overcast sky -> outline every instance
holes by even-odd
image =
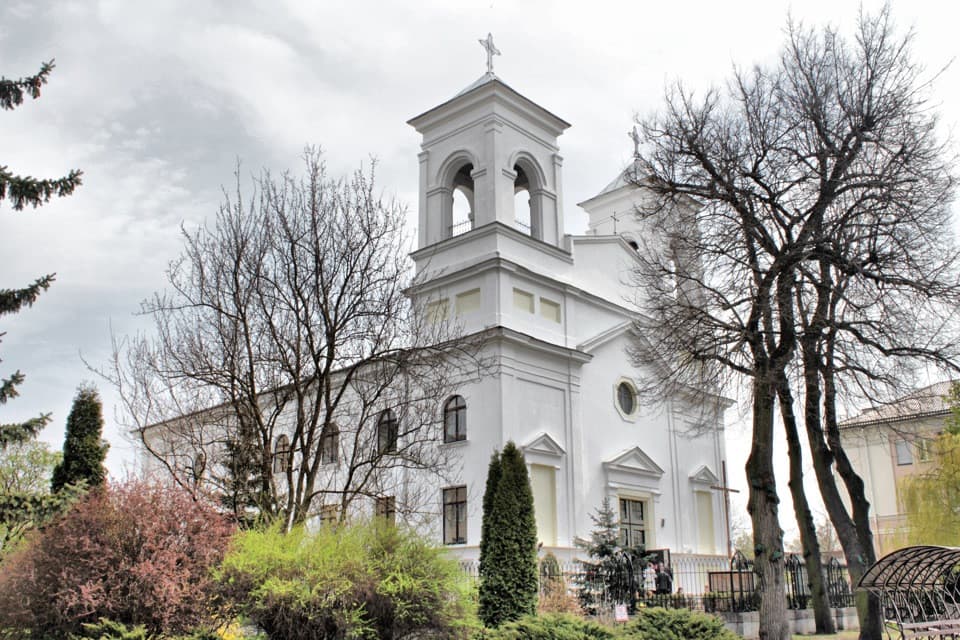
[[[0,421],[15,421],[49,410],[54,420],[42,437],[58,447],[77,384],[93,378],[80,359],[102,364],[109,356],[111,327],[119,336],[136,329],[138,303],[163,286],[166,264],[180,251],[179,225],[192,228],[214,212],[239,158],[247,175],[261,168],[297,169],[304,144],[321,145],[332,174],[342,174],[377,156],[379,186],[409,205],[413,221],[417,198],[419,137],[406,120],[450,98],[485,72],[485,53],[477,41],[491,31],[502,56],[495,58],[495,73],[512,87],[574,125],[561,137],[566,231],[583,232],[587,217],[575,204],[597,193],[625,165],[633,149],[626,135],[634,116],[658,109],[665,86],[678,80],[698,91],[725,82],[733,67],[768,62],[777,55],[788,13],[807,24],[832,23],[849,34],[860,4],[854,0],[661,2],[430,1],[410,2],[323,1],[219,2],[196,0],[53,2],[6,0],[0,3],[0,76],[19,77],[36,73],[41,62],[55,57],[57,66],[41,99],[0,115],[0,163],[20,173],[53,178],[80,167],[85,181],[76,194],[35,211],[16,212],[0,203],[0,288],[23,286],[42,274],[56,271],[57,281],[32,309],[1,319],[0,376],[19,368],[28,375],[20,398],[3,408]],[[915,30],[915,54],[931,75],[957,56],[956,15],[943,0],[910,0],[892,4],[897,25]],[[98,381],[105,403],[110,470],[117,476],[132,464],[132,450],[114,425],[115,393]],[[955,64],[939,77],[933,89],[947,130],[953,130],[960,115],[960,68]],[[742,488],[746,437],[732,410],[728,432],[731,481]]]

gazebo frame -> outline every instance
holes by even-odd
[[[891,640],[909,640],[913,638],[929,638],[960,637],[960,547],[912,546],[894,551],[877,561],[860,579],[858,587],[879,597],[883,613],[887,637]]]

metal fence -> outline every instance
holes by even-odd
[[[752,564],[738,550],[731,559],[715,556],[683,554],[666,555],[670,572],[670,590],[657,589],[656,577],[651,580],[650,571],[625,557],[620,562],[601,564],[578,560],[559,562],[551,567],[541,562],[541,591],[559,586],[578,601],[587,612],[606,610],[617,604],[625,604],[631,612],[643,607],[687,608],[719,613],[753,611],[759,609],[759,595]],[[788,609],[804,609],[810,607],[810,593],[806,569],[801,558],[789,553],[785,560]],[[831,607],[853,606],[853,597],[846,569],[835,557],[822,563]],[[479,579],[479,567],[475,561],[461,562],[461,571],[473,579]]]

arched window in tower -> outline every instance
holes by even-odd
[[[514,224],[517,229],[528,235],[534,235],[533,230],[531,191],[530,183],[527,174],[520,165],[515,165],[514,170],[517,176],[514,182]]]
[[[472,177],[473,165],[468,163],[460,168],[455,175],[453,184],[451,225],[448,231],[448,236],[453,237],[469,231],[473,228],[474,218],[473,206],[474,196],[474,182]]]
[[[459,395],[454,395],[445,402],[443,411],[444,415],[444,442],[447,443],[461,441],[466,439],[466,404],[464,398]]]

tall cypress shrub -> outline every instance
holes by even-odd
[[[488,475],[487,491],[493,494],[484,496],[484,508],[481,574],[479,598],[479,616],[487,627],[496,627],[505,622],[535,613],[537,601],[537,539],[532,492],[524,458],[513,442],[508,442],[499,457],[499,476],[492,482]],[[491,469],[497,467],[491,459]]]
[[[498,451],[493,451],[488,468],[488,472],[482,506],[481,538],[479,552],[480,575],[483,576],[485,564],[487,564],[487,549],[489,545],[489,532],[490,514],[496,490],[496,487],[501,475],[500,455]]]
[[[52,480],[52,491],[59,492],[64,486],[84,481],[89,488],[105,485],[106,474],[103,464],[108,446],[102,439],[103,422],[101,401],[95,388],[91,386],[80,386],[67,420],[62,462],[54,470]]]

